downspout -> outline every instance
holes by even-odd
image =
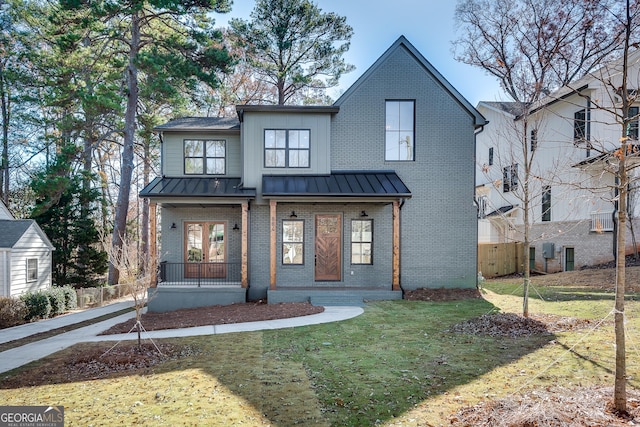
[[[163,133],[161,132],[158,133],[161,146],[160,165],[161,169],[161,176],[164,177],[164,157],[163,153],[164,147]]]
[[[486,121],[485,123],[474,130],[474,155],[473,157],[475,166],[476,161],[477,145],[477,136],[484,131],[484,127],[490,122]],[[476,226],[476,253],[475,251],[476,259],[476,270],[479,262],[478,245],[477,241],[478,239],[478,216],[477,214],[475,222]],[[473,186],[474,190],[473,199],[473,205],[478,209],[478,204],[476,199],[475,190],[477,183],[475,169],[474,171],[474,181]],[[479,271],[476,277],[476,289],[481,289],[480,278],[481,275]]]

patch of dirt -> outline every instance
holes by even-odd
[[[589,328],[593,326],[593,321],[586,319],[581,319],[545,314],[534,314],[527,318],[514,313],[496,313],[492,314],[486,314],[455,325],[449,331],[474,335],[514,337],[551,334],[559,332]]]
[[[549,274],[531,275],[531,281],[534,285],[549,286],[582,286],[614,293],[616,272],[614,268],[601,268],[596,266],[580,270],[563,272]],[[640,292],[640,266],[631,265],[626,267],[625,271],[626,285],[626,291],[631,293]],[[489,281],[510,282],[523,278],[521,274],[488,279]]]
[[[627,389],[627,414],[616,414],[611,405],[613,394],[613,387],[586,387],[574,389],[570,389],[559,387],[550,387],[545,389],[532,390],[522,395],[516,395],[503,399],[484,402],[480,404],[462,409],[450,417],[451,426],[496,427],[533,427],[537,426],[558,427],[605,426],[616,427],[637,425],[637,421],[640,420],[640,392],[632,389]]]
[[[267,304],[264,300],[254,302],[186,309],[160,313],[144,313],[141,320],[142,326],[146,331],[150,331],[201,326],[227,324],[299,317],[323,312],[324,308],[320,306],[314,306],[307,302]],[[116,325],[100,334],[104,335],[133,332],[136,320],[132,319]]]
[[[0,389],[6,389],[91,380],[115,377],[119,375],[129,375],[133,371],[144,373],[157,364],[170,360],[196,355],[198,351],[186,345],[181,346],[165,343],[157,343],[144,340],[139,349],[137,342],[102,343],[83,343],[76,346],[73,351],[64,351],[58,355],[47,359],[29,370],[27,375],[14,375],[2,378]]]
[[[431,289],[422,288],[412,291],[405,291],[403,299],[417,301],[448,301],[478,298],[483,298],[479,290],[474,288],[470,289],[455,289],[443,288]]]

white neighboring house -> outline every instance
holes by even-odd
[[[570,270],[613,260],[614,237],[614,176],[608,171],[609,163],[614,159],[611,153],[619,144],[621,127],[611,112],[596,107],[604,105],[607,110],[620,100],[602,82],[602,78],[587,76],[564,88],[552,93],[532,109],[526,124],[519,110],[519,104],[506,102],[480,102],[476,108],[490,122],[477,137],[476,156],[476,197],[478,205],[478,243],[503,243],[523,240],[523,196],[524,154],[522,141],[526,135],[527,156],[534,154],[530,172],[536,177],[530,181],[531,262],[530,267],[538,271],[553,272]],[[633,52],[629,61],[630,81],[637,82],[640,75],[640,52]],[[614,62],[600,69],[611,78],[613,88],[619,86],[619,62]],[[638,140],[638,121],[628,130],[630,138]],[[627,253],[633,251],[633,241],[628,230]],[[630,117],[638,114],[640,102],[630,110]],[[637,213],[637,200],[631,202]]]
[[[35,221],[28,219],[22,220],[14,218],[4,204],[0,201],[0,296],[5,297],[11,296],[15,297],[23,293],[49,288],[52,283],[52,253],[54,248],[45,234]]]

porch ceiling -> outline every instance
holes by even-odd
[[[316,199],[322,198],[333,199],[368,199],[373,201],[392,200],[411,197],[411,193],[399,176],[394,171],[360,171],[356,172],[333,172],[328,175],[264,175],[262,190],[265,198],[281,198],[302,200],[311,198]]]
[[[166,177],[157,177],[140,192],[139,196],[153,199],[172,200],[179,202],[185,202],[203,197],[216,199],[216,203],[223,203],[232,199],[237,202],[241,200],[254,199],[257,191],[253,188],[246,188],[242,187],[241,178],[211,177],[178,177],[174,178]]]

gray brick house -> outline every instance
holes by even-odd
[[[181,118],[157,127],[162,143],[162,173],[139,194],[151,200],[152,212],[161,207],[159,285],[151,291],[150,310],[157,311],[268,298],[269,303],[310,300],[319,303],[328,298],[356,299],[400,299],[403,291],[426,287],[476,287],[477,225],[474,192],[475,135],[487,122],[403,36],[398,39],[332,106],[295,106],[237,105],[237,118]],[[152,222],[152,236],[157,226]]]

